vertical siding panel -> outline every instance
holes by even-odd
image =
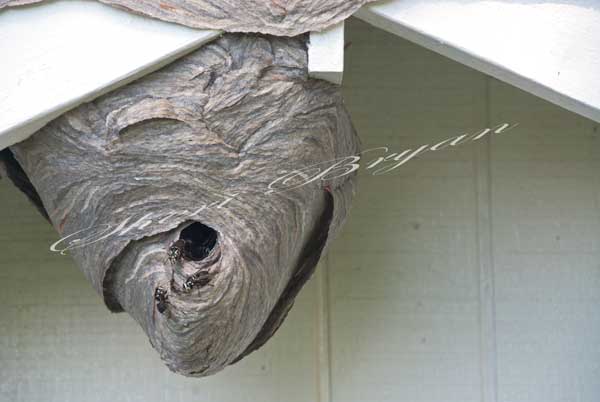
[[[318,402],[331,402],[331,383],[330,374],[331,370],[330,357],[330,300],[329,277],[329,257],[327,254],[319,265],[316,276],[316,289],[317,295],[316,312],[315,316],[317,321],[316,351],[317,355],[317,376]]]
[[[600,352],[597,346],[600,340],[600,266],[598,188],[600,150],[593,122],[493,79],[492,84],[492,120],[510,120],[519,122],[520,126],[494,139],[492,149],[493,231],[496,268],[496,319],[498,358],[498,402],[597,402],[600,397]]]
[[[374,176],[363,170],[359,179],[357,198],[343,232],[330,251],[331,335],[331,397],[333,402],[396,401],[425,402],[481,402],[479,306],[479,268],[477,264],[475,172],[473,158],[474,142],[417,157],[388,175]],[[352,19],[347,24],[347,40],[353,44],[346,51],[347,60],[344,81],[345,98],[365,148],[388,146],[390,153],[437,142],[485,127],[485,76],[406,41]],[[363,167],[372,159],[365,158]]]
[[[487,136],[474,146],[475,181],[475,187],[477,202],[477,208],[474,212],[476,216],[477,234],[477,261],[479,269],[479,316],[482,402],[497,402],[497,395],[496,350],[495,307],[494,262],[492,244],[492,198],[491,191],[492,181],[491,172],[490,149],[493,140],[493,136]],[[493,127],[490,117],[490,78],[486,77],[486,127]]]

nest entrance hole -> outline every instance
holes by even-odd
[[[186,259],[194,261],[200,261],[207,257],[216,245],[219,233],[210,227],[199,222],[194,222],[182,230],[179,238],[185,242],[185,255]]]

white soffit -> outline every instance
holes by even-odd
[[[75,0],[54,2],[0,11],[0,150],[26,138],[53,118],[74,107],[159,68],[220,35],[219,31],[197,30],[136,15],[107,6],[94,1]]]
[[[367,22],[536,95],[569,110],[600,122],[600,1],[596,0],[418,0],[388,0],[363,7],[355,16]]]

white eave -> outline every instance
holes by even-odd
[[[56,2],[0,11],[0,150],[24,139],[53,118],[74,107],[157,69],[220,35],[219,31],[197,30],[135,15],[93,1],[74,0]],[[356,16],[378,27],[414,42],[600,123],[600,3],[596,0],[550,0],[543,2],[532,0],[391,0],[373,3],[362,8]],[[311,32],[309,50],[309,71],[312,76],[340,83],[343,71],[343,23],[321,33]]]
[[[0,11],[0,150],[28,137],[52,119],[68,110],[157,69],[193,50],[221,34],[217,31],[196,30],[136,15],[92,1],[75,0],[54,2]]]
[[[193,29],[133,14],[93,1],[74,0],[52,2],[0,11],[0,136],[0,150],[25,139],[55,117],[83,103],[147,74],[192,51],[220,35],[219,31]],[[343,22],[323,32],[311,33],[309,69],[312,76],[340,83],[343,69]]]
[[[431,0],[392,0],[373,3],[361,9],[355,16],[371,24],[529,92],[571,111],[600,122],[600,1],[596,0]]]

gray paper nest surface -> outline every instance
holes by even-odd
[[[277,178],[299,169],[309,176],[332,165],[335,160],[359,153],[359,141],[344,107],[339,86],[307,77],[306,37],[287,38],[248,34],[227,34],[153,74],[61,115],[27,140],[10,147],[19,166],[11,168],[13,181],[44,209],[61,237],[70,236],[56,248],[65,247],[113,312],[125,310],[137,321],[171,370],[189,376],[205,376],[215,373],[263,345],[280,326],[298,292],[315,269],[318,260],[341,227],[355,191],[355,173],[345,175],[341,168],[312,183],[297,187],[306,177],[283,182]],[[183,256],[169,258],[170,247],[179,239],[184,239]]]
[[[228,1],[220,0],[97,0],[104,3],[147,16],[196,28],[223,30],[229,32],[253,32],[270,34],[282,36],[293,36],[310,31],[320,31],[348,17],[356,11],[363,5],[374,0],[243,0]],[[48,0],[0,0],[0,8],[37,3]]]

